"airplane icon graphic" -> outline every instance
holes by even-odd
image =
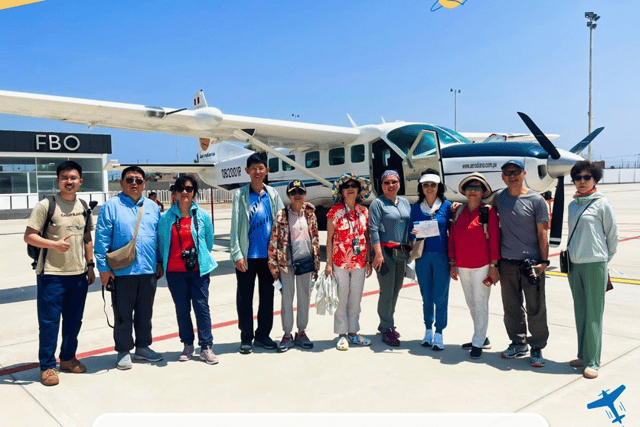
[[[586,408],[591,409],[607,406],[613,416],[612,424],[617,422],[622,425],[622,420],[626,415],[619,415],[616,409],[614,404],[616,400],[625,389],[625,385],[621,385],[609,394],[608,391],[610,390],[603,390],[600,394],[601,398],[594,401],[588,404]],[[608,412],[608,414],[611,419],[611,415]],[[623,410],[624,408],[622,405],[621,407]]]

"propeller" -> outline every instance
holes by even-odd
[[[552,219],[549,242],[550,246],[557,247],[560,245],[562,238],[562,231],[564,208],[564,175],[567,172],[559,172],[557,169],[562,169],[568,164],[575,163],[576,159],[569,158],[561,159],[561,154],[553,144],[529,117],[525,113],[517,112],[520,117],[542,147],[554,161],[558,159],[556,172],[552,174],[551,167],[549,167],[549,174],[557,178],[557,182],[552,213]],[[570,152],[580,159],[577,154],[587,147],[591,142],[603,129],[602,127],[595,130],[572,148]]]

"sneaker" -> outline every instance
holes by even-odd
[[[382,334],[382,342],[388,345],[393,347],[397,347],[400,346],[400,342],[397,337],[394,330],[391,327],[384,332]]]
[[[358,334],[354,335],[349,335],[348,338],[350,342],[358,346],[370,346],[371,344],[371,340]]]
[[[267,336],[261,339],[254,339],[254,344],[269,350],[274,350],[278,347],[277,346],[276,342],[271,339],[271,338]]]
[[[482,347],[478,347],[472,346],[470,353],[470,358],[473,359],[480,359],[482,356],[483,351]]]
[[[298,333],[296,333],[294,344],[299,346],[305,349],[309,349],[313,348],[314,345],[312,341],[307,336],[305,331]]]
[[[117,359],[117,363],[116,368],[120,370],[127,370],[132,368],[132,361],[131,356],[129,352],[118,352]]]
[[[436,333],[434,334],[433,345],[432,349],[439,351],[444,350],[443,337],[441,333]]]
[[[349,341],[346,336],[341,336],[338,341],[336,345],[336,349],[341,351],[345,351],[349,349]]]
[[[164,357],[154,351],[149,347],[144,347],[142,348],[136,348],[133,359],[138,360],[143,360],[153,362],[162,361]]]
[[[59,384],[59,380],[58,373],[55,368],[51,368],[40,372],[42,373],[41,374],[41,383],[46,386],[54,386]]]
[[[536,367],[542,367],[545,365],[545,361],[542,355],[541,349],[533,347],[530,354],[531,356],[530,362],[531,366]]]
[[[579,368],[584,366],[583,362],[579,359],[575,359],[569,362],[570,366],[575,368]]]
[[[282,340],[278,344],[278,352],[286,352],[286,351],[294,346],[294,343],[292,335],[288,334],[283,336]]]
[[[219,359],[218,358],[214,353],[211,348],[207,347],[203,348],[201,348],[200,353],[200,359],[206,362],[207,364],[214,365],[219,363]]]
[[[583,376],[588,379],[594,379],[598,377],[598,370],[594,368],[590,367],[586,367],[583,372]]]
[[[424,336],[423,341],[422,339],[421,345],[425,347],[431,347],[433,344],[433,333],[432,329],[427,329]]]
[[[83,373],[87,370],[86,366],[81,363],[78,359],[75,357],[67,361],[60,361],[60,371],[72,373]]]
[[[482,347],[484,349],[491,349],[491,344],[488,338],[489,337],[486,337],[484,343]],[[471,350],[472,346],[473,346],[471,342],[470,342],[462,345],[462,348],[467,350]]]
[[[240,354],[248,354],[252,353],[252,343],[250,342],[242,342],[238,350]]]
[[[187,361],[191,359],[193,354],[194,354],[194,346],[192,345],[185,344],[183,350],[178,359],[178,361],[183,362]]]
[[[395,326],[391,329],[393,329],[393,333],[397,336],[395,337],[399,339],[401,336],[401,334],[396,330]]]
[[[511,359],[518,357],[523,356],[527,354],[529,350],[527,343],[522,344],[518,343],[511,343],[507,349],[501,353],[502,358]]]

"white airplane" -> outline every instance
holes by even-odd
[[[254,152],[223,141],[245,142],[268,153],[269,183],[279,189],[283,197],[287,182],[293,179],[303,180],[308,188],[307,199],[317,207],[319,219],[324,222],[324,215],[331,206],[332,181],[347,171],[372,179],[373,191],[367,203],[381,193],[380,176],[386,169],[395,169],[402,179],[399,194],[417,200],[418,180],[422,171],[428,168],[438,170],[447,188],[446,197],[452,200],[465,200],[458,190],[459,181],[471,171],[483,172],[494,191],[505,187],[501,177],[501,167],[507,160],[518,159],[525,165],[527,187],[542,193],[557,185],[562,190],[563,178],[575,163],[583,159],[579,154],[603,128],[598,129],[569,151],[557,149],[526,115],[519,113],[539,143],[531,142],[506,143],[502,142],[473,143],[462,134],[440,126],[421,123],[400,121],[359,126],[349,117],[352,127],[344,127],[224,114],[217,108],[209,106],[201,89],[193,98],[194,109],[177,109],[16,92],[0,91],[0,113],[50,119],[86,125],[90,128],[97,126],[196,137],[199,142],[198,154],[199,164],[143,165],[149,170],[196,173],[210,186],[233,189],[250,182],[244,171],[247,156]],[[551,241],[555,246],[560,243],[563,203],[554,205],[554,221],[558,225],[552,226]],[[532,135],[501,134],[503,140],[533,141]],[[469,134],[475,140],[485,140],[493,134]],[[556,198],[563,197],[563,191],[556,191]],[[110,167],[125,167],[111,163]]]

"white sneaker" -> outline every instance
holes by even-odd
[[[433,345],[433,349],[436,350],[444,350],[443,337],[441,333],[436,333],[434,334]]]
[[[193,354],[194,354],[194,346],[185,344],[182,352],[179,356],[178,360],[181,362],[187,361],[191,359]]]
[[[345,351],[349,349],[349,341],[347,337],[343,336],[339,338],[339,339],[336,346],[336,349],[341,351]]]
[[[432,329],[427,329],[425,333],[424,337],[421,343],[421,345],[427,347],[431,347],[433,344],[433,336]]]

